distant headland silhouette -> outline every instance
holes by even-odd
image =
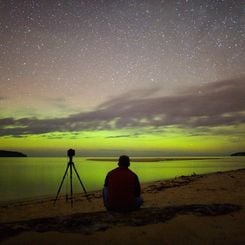
[[[23,153],[14,151],[10,151],[0,150],[0,157],[27,157],[27,155]]]
[[[237,153],[233,153],[229,156],[245,156],[245,152],[235,152]]]

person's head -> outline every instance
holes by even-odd
[[[123,155],[119,157],[118,166],[121,167],[129,167],[130,165],[130,160],[128,156],[124,155]]]

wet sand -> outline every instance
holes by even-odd
[[[73,208],[65,201],[65,197],[60,197],[54,207],[53,202],[53,197],[5,203],[0,205],[0,240],[2,244],[50,244],[54,242],[61,244],[93,244],[97,242],[101,244],[245,244],[245,213],[244,209],[245,201],[245,169],[232,171],[214,173],[203,175],[184,176],[177,178],[142,185],[142,195],[145,201],[141,209],[137,211],[123,214],[110,212],[105,212],[100,191],[90,193],[90,202],[86,199],[83,193],[75,195]]]

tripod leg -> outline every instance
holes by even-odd
[[[58,196],[62,187],[64,180],[67,174],[68,169],[70,166],[69,162],[67,165],[67,168],[66,169],[63,177],[61,183],[57,192],[57,193],[56,197],[54,201],[54,206],[58,198]]]
[[[83,184],[77,171],[75,167],[74,163],[72,163],[72,167],[73,167],[77,176],[82,187],[86,197],[88,201],[90,201],[89,197],[85,188]]]
[[[73,207],[73,195],[72,180],[72,168],[73,162],[69,162],[71,163],[70,172],[70,187],[71,201],[71,207]]]

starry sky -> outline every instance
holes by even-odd
[[[0,149],[23,151],[31,156],[62,155],[70,147],[76,148],[80,155],[109,155],[128,154],[138,156],[225,155],[245,149],[245,82],[245,61],[244,57],[245,45],[245,2],[241,0],[148,0],[116,1],[104,0],[80,1],[11,0],[7,1],[1,0],[0,5]]]

